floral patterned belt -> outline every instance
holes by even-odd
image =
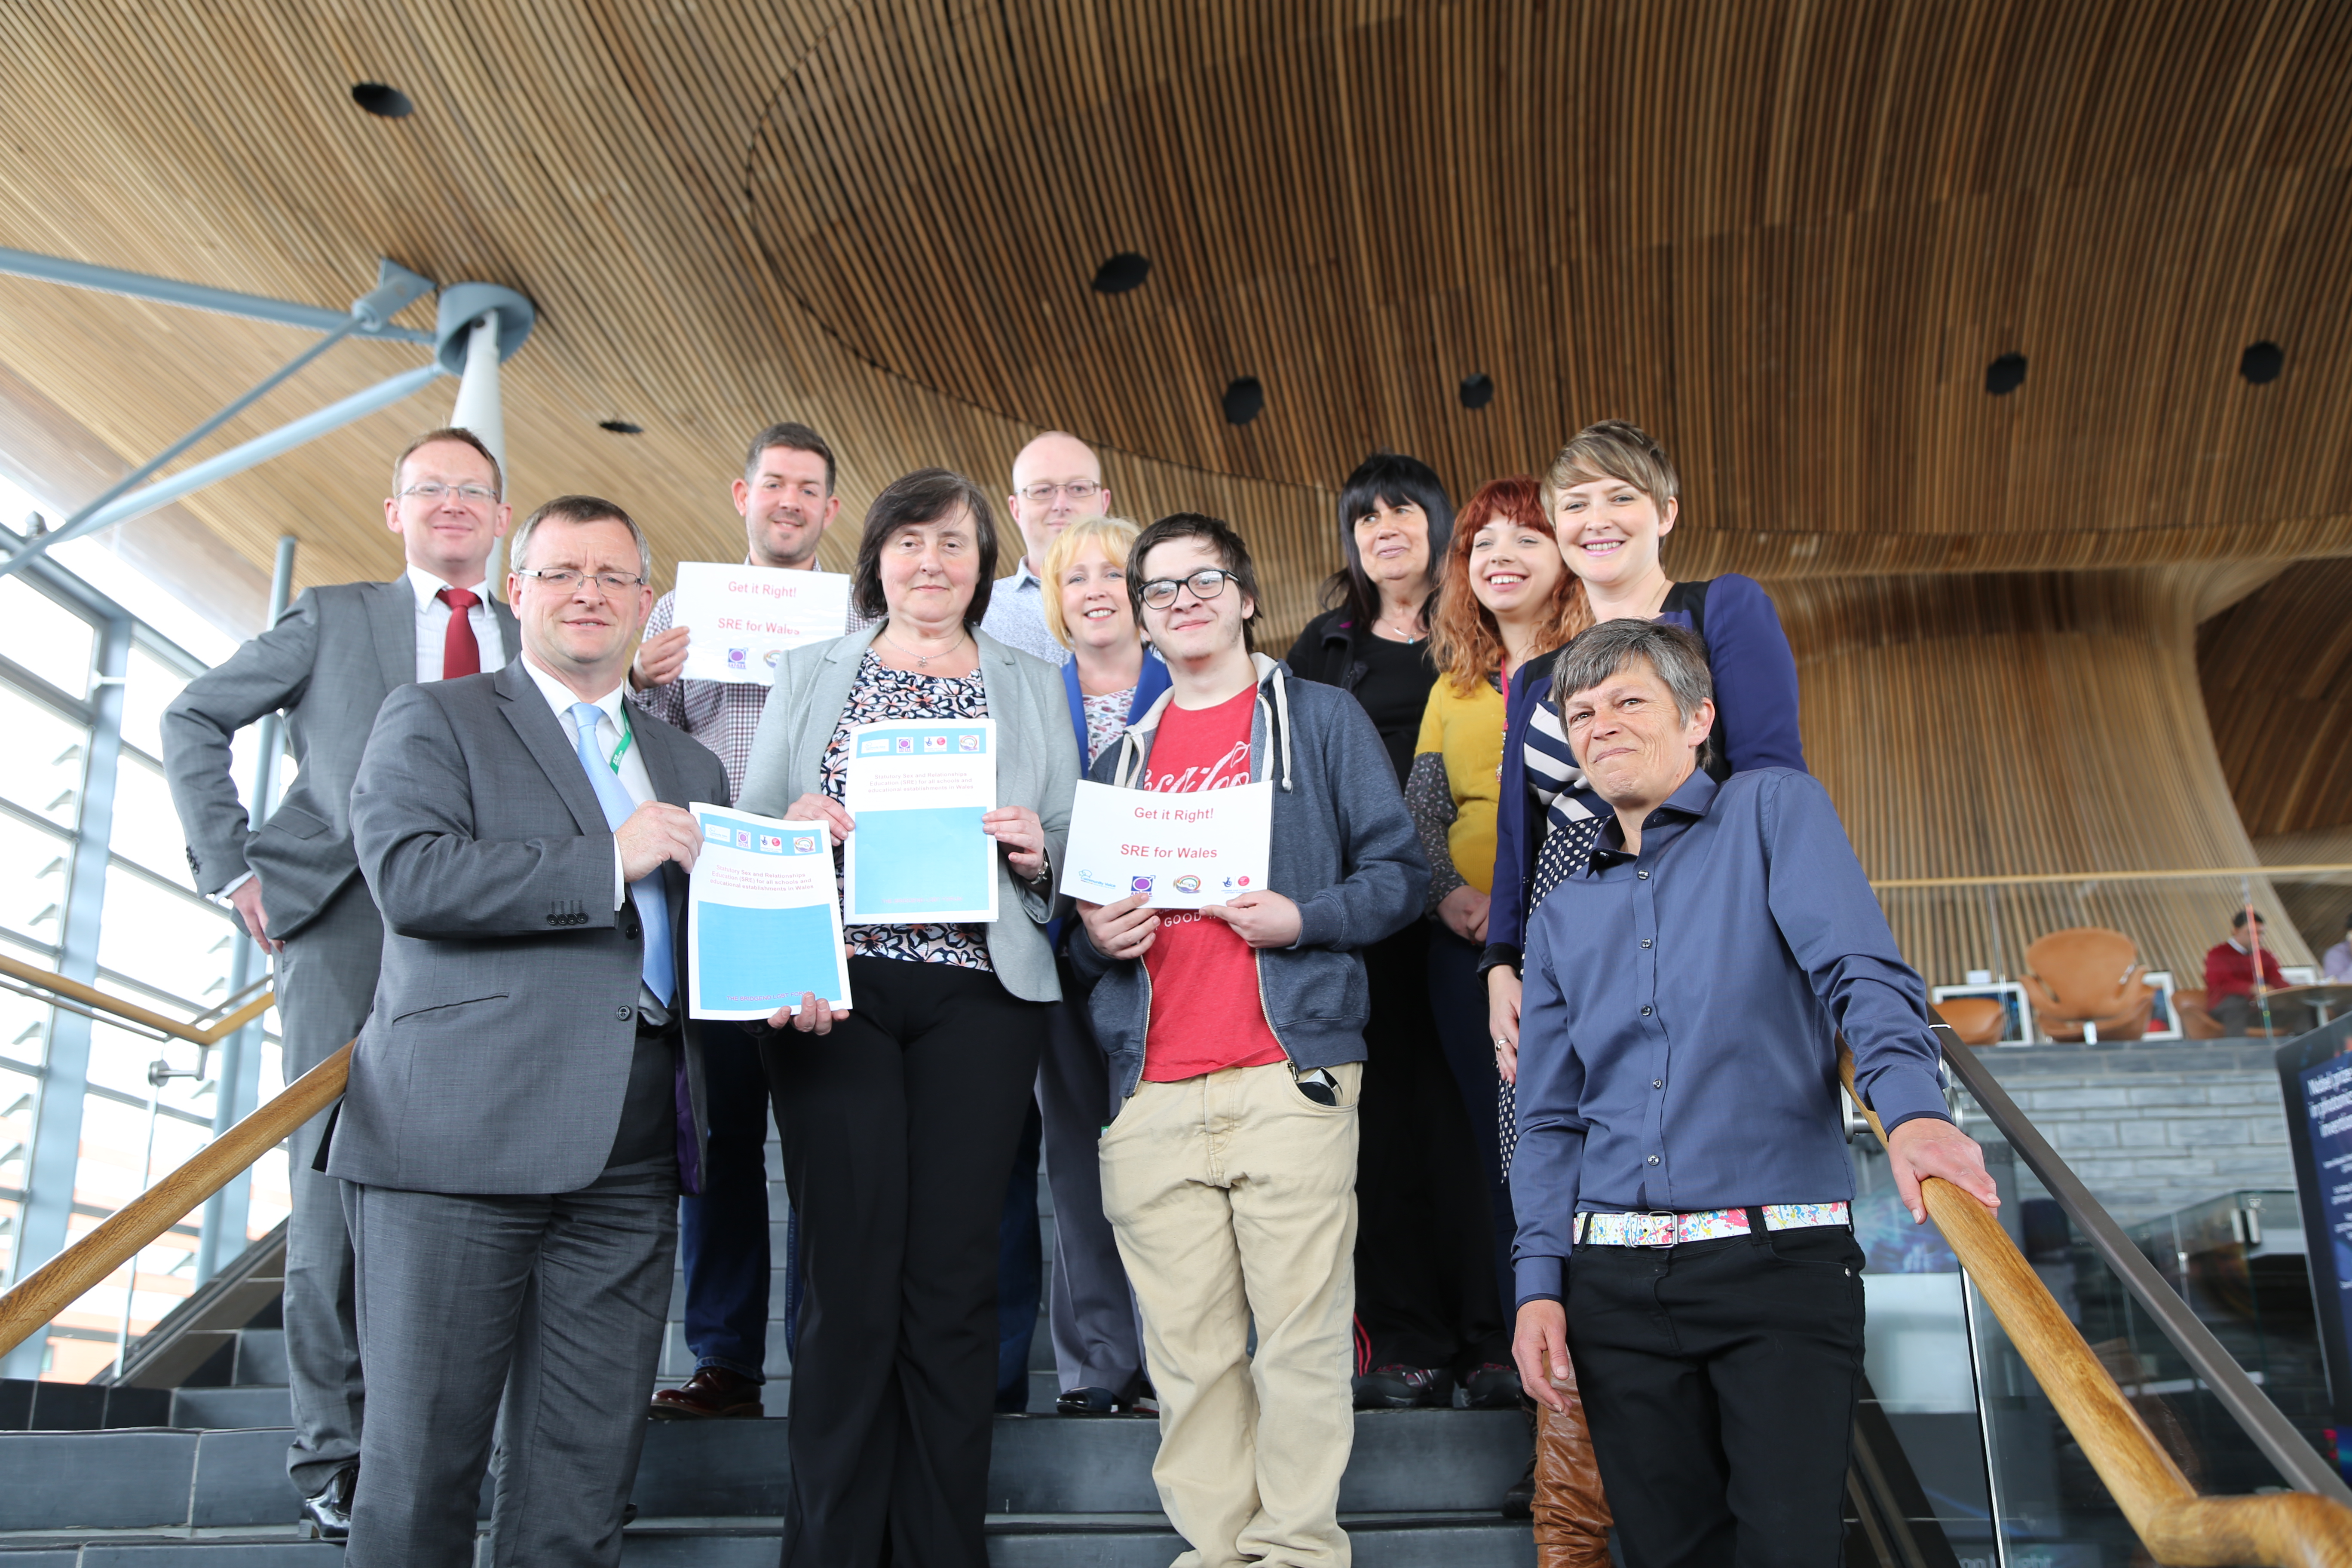
[[[1686,1213],[1580,1213],[1576,1215],[1575,1240],[1585,1245],[1654,1247],[1669,1247],[1681,1244],[1751,1234],[1749,1210],[1743,1207]],[[1849,1205],[1842,1202],[1827,1204],[1762,1205],[1765,1229],[1774,1231],[1851,1224]]]

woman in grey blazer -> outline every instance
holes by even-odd
[[[979,630],[997,563],[996,528],[985,496],[969,479],[934,468],[905,476],[878,495],[865,521],[853,592],[860,613],[887,617],[871,630],[793,651],[781,667],[750,756],[740,805],[758,814],[830,822],[837,847],[856,826],[841,805],[852,726],[902,720],[990,717],[997,727],[997,802],[981,827],[996,840],[999,919],[987,924],[847,926],[852,1010],[836,1015],[819,999],[775,1016],[762,1046],[800,1228],[804,1286],[791,1400],[791,1472],[782,1562],[790,1568],[861,1568],[884,1562],[981,1568],[996,1363],[995,1294],[1000,1214],[1059,978],[1045,932],[1077,770],[1059,672]]]

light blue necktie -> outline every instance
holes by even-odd
[[[675,974],[671,931],[665,891],[658,868],[628,886],[644,927],[643,980],[655,997],[667,1007],[674,994]],[[595,726],[606,715],[597,705],[583,702],[573,704],[570,710],[575,721],[578,755],[611,827],[617,829],[637,807],[613,768],[599,754],[595,741]]]

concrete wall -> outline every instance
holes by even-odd
[[[2218,1040],[1984,1048],[1979,1056],[2102,1204],[2126,1226],[2241,1188],[2294,1189],[2294,1178],[2274,1057],[2279,1041]]]

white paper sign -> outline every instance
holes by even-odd
[[[992,719],[887,721],[851,729],[843,805],[857,825],[846,839],[845,858],[845,921],[852,924],[982,923],[995,921],[998,910],[997,841],[983,831],[980,818],[996,805],[996,730]]]
[[[695,802],[691,806],[703,841],[688,883],[689,1016],[719,1021],[765,1018],[782,1007],[796,1007],[805,993],[822,997],[837,1009],[848,1006],[850,998],[828,826],[822,823],[793,823]]]
[[[735,564],[680,563],[676,571],[672,625],[690,629],[683,679],[772,685],[775,666],[786,649],[843,636],[847,619],[851,579],[844,574]]]
[[[1274,783],[1268,781],[1198,792],[1147,792],[1082,781],[1076,785],[1059,890],[1075,898],[1101,905],[1141,892],[1151,909],[1199,909],[1266,888]]]

